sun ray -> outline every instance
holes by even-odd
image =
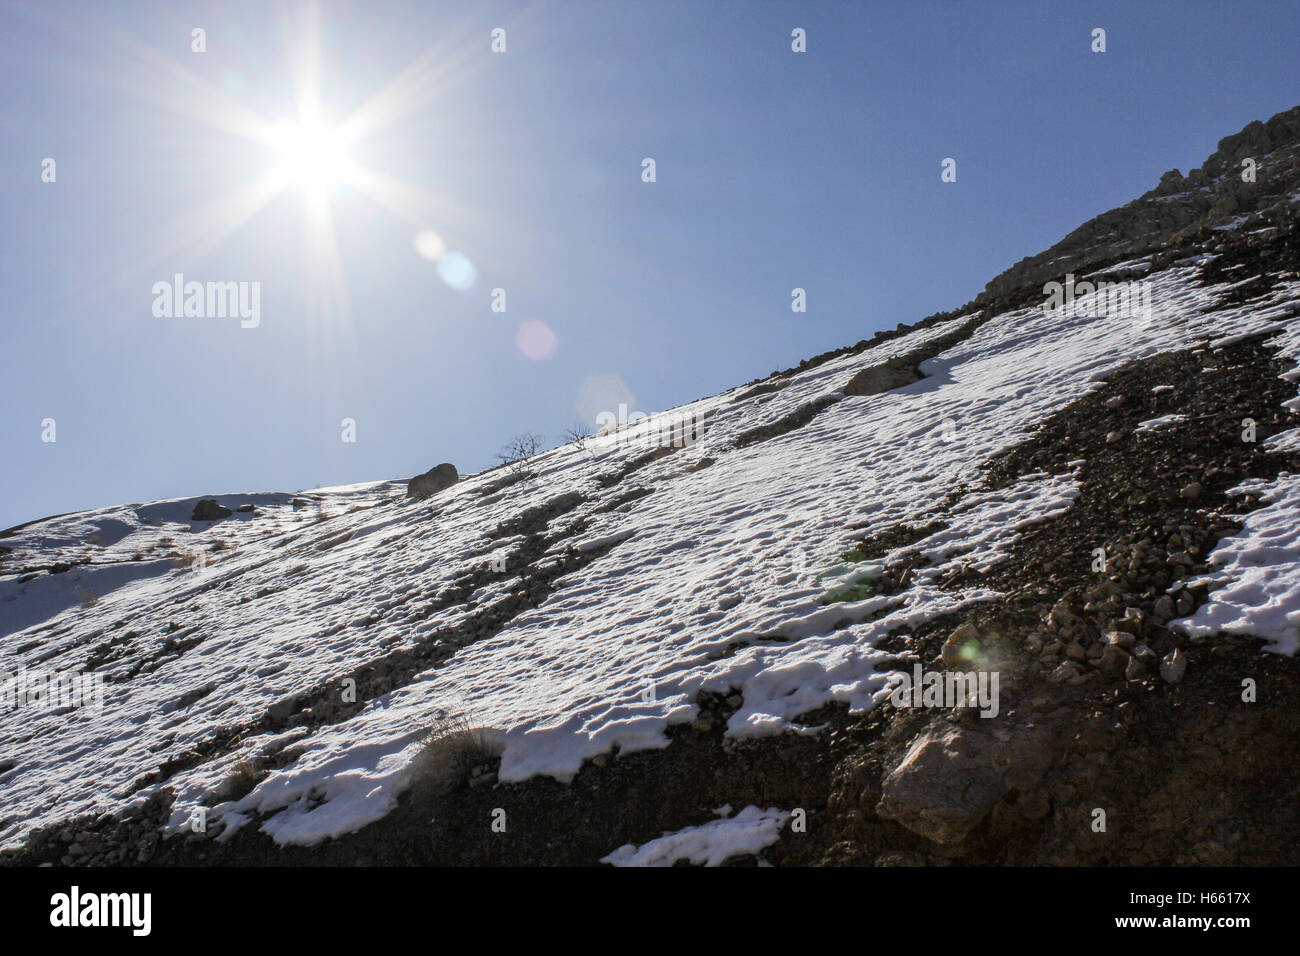
[[[126,76],[143,69],[145,75],[139,84],[123,84],[128,94],[155,107],[191,120],[196,119],[217,130],[255,141],[266,141],[272,127],[267,120],[232,98],[216,86],[191,72],[176,61],[110,22],[99,19],[98,28],[86,32],[96,38],[98,59],[120,56],[132,69],[113,70],[94,68],[95,82],[102,82],[103,75]]]
[[[127,258],[133,265],[129,268],[115,268],[112,280],[95,279],[95,284],[110,288],[121,288],[146,278],[150,281],[158,280],[169,268],[182,271],[232,235],[283,190],[274,173],[269,171],[211,199],[197,210],[190,210],[151,238],[151,244],[158,252],[139,250]]]
[[[444,229],[459,218],[469,215],[465,209],[449,198],[408,182],[353,163],[342,181],[349,186],[400,218],[418,227],[425,227],[433,223],[441,223]]]
[[[322,93],[322,16],[320,3],[312,0],[297,7],[280,6],[278,15],[297,117],[263,117],[147,43],[92,14],[96,45],[92,49],[83,32],[59,32],[60,40],[79,51],[76,58],[89,80],[104,73],[130,78],[119,81],[125,94],[149,107],[266,148],[278,165],[201,203],[158,229],[128,267],[117,271],[110,285],[124,285],[197,266],[194,261],[233,236],[283,191],[298,187],[303,193],[304,263],[313,309],[347,320],[351,311],[329,192],[334,184],[349,186],[384,210],[423,231],[435,227],[440,235],[465,241],[467,231],[481,235],[499,228],[446,196],[407,181],[352,163],[343,147],[364,140],[430,102],[446,97],[455,87],[492,64],[482,26],[466,20],[416,58],[338,124],[331,126]],[[506,21],[511,27],[532,16],[543,4],[535,4]],[[513,222],[508,228],[516,235],[526,226]],[[107,69],[120,62],[122,70]]]
[[[421,54],[387,85],[364,102],[341,123],[339,129],[345,142],[354,142],[373,135],[423,104],[437,98],[491,65],[492,57],[486,54],[488,38],[482,34],[481,27],[466,21],[455,35],[444,39]],[[546,4],[534,3],[502,23],[512,29],[526,23],[541,13]]]
[[[350,303],[330,205],[324,196],[307,194],[305,198],[304,236],[305,242],[305,260],[307,265],[308,309],[310,314],[336,319],[345,324],[350,323]]]
[[[467,36],[456,52],[449,51],[454,41],[445,41],[423,53],[386,86],[363,103],[340,124],[340,134],[345,142],[355,142],[373,135],[399,118],[440,95],[469,76],[471,71],[465,67],[481,51],[473,46]],[[487,61],[482,56],[476,68],[482,69]]]
[[[281,8],[281,27],[299,121],[305,124],[320,124],[322,117],[321,88],[322,65],[321,60],[321,32],[319,4],[313,1],[302,6],[302,15],[293,23],[286,7]]]

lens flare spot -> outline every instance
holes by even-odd
[[[583,419],[590,423],[597,423],[602,414],[617,414],[621,404],[628,409],[636,409],[638,405],[637,397],[620,377],[612,372],[587,378],[581,385],[579,398],[575,406]]]
[[[557,346],[557,338],[547,324],[540,320],[525,320],[520,323],[515,334],[515,342],[517,347],[525,357],[535,360],[543,360],[551,358],[554,354]]]
[[[438,234],[429,228],[421,231],[415,236],[414,245],[417,252],[421,257],[431,262],[439,262],[447,252],[446,244]]]
[[[436,267],[440,277],[450,287],[458,291],[465,291],[473,287],[477,278],[477,270],[467,256],[457,251],[451,251],[445,253],[438,261]]]

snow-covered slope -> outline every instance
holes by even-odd
[[[923,379],[878,395],[852,396],[842,390],[855,373],[943,339],[974,317],[961,316],[790,375],[779,388],[759,394],[741,388],[667,412],[609,436],[548,451],[531,462],[532,478],[510,485],[501,470],[470,477],[426,502],[408,500],[399,481],[288,494],[220,496],[223,505],[256,507],[211,524],[188,520],[198,498],[112,508],[32,523],[5,539],[0,582],[0,657],[5,672],[95,670],[106,678],[103,707],[57,710],[24,707],[0,714],[3,846],[16,846],[34,826],[140,803],[164,784],[176,789],[170,826],[179,829],[201,804],[226,838],[242,825],[259,826],[281,843],[309,843],[356,829],[387,814],[410,781],[421,734],[444,712],[499,732],[503,782],[543,774],[566,780],[594,755],[663,746],[668,725],[693,719],[699,690],[735,691],[744,699],[727,728],[733,737],[772,734],[829,700],[863,711],[880,703],[889,677],[879,639],[992,595],[986,588],[942,589],[935,582],[958,567],[991,567],[1022,528],[1066,511],[1079,491],[1069,475],[1029,475],[1002,492],[971,490],[956,503],[944,528],[910,545],[930,559],[896,594],[828,604],[821,599],[870,576],[888,562],[847,564],[837,557],[863,533],[926,520],[954,491],[973,485],[982,464],[1134,358],[1272,330],[1288,355],[1300,355],[1300,281],[1291,273],[1264,300],[1206,313],[1215,291],[1193,282],[1197,263],[1189,260],[1148,278],[1149,315],[1107,314],[1105,304],[1085,297],[1069,315],[1029,307],[994,315],[920,365]],[[1295,653],[1300,552],[1294,475],[1261,489],[1272,498],[1222,550],[1222,575],[1233,580],[1187,624],[1268,636],[1275,651]],[[703,438],[671,453],[653,454],[661,424],[706,415]],[[228,780],[250,761],[275,768],[239,799],[222,799]],[[807,422],[768,436],[750,431],[802,411]],[[341,709],[348,675],[362,678],[358,706]]]

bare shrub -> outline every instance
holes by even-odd
[[[542,449],[543,437],[539,434],[524,432],[512,437],[496,456],[503,464],[512,465],[525,461],[534,456]]]
[[[192,568],[197,563],[201,571],[204,563],[202,553],[194,552],[175,552],[169,556],[174,567],[181,570],[187,570]]]
[[[223,779],[213,793],[213,799],[218,802],[231,801],[238,801],[249,793],[270,773],[261,766],[261,760],[255,756],[237,762],[228,776]]]
[[[543,436],[534,433],[526,432],[513,436],[497,455],[498,460],[505,466],[517,482],[531,476],[526,463],[542,450]]]
[[[567,428],[564,434],[565,443],[575,444],[580,450],[585,448],[587,440],[593,436],[592,428],[584,422],[580,421]]]
[[[442,790],[448,790],[489,766],[499,757],[502,749],[498,733],[488,728],[472,726],[463,715],[439,711],[434,716],[429,726],[420,736],[421,749],[412,763],[413,781],[416,785]]]

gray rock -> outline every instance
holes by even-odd
[[[1174,649],[1161,660],[1159,671],[1162,678],[1167,682],[1173,684],[1180,682],[1184,675],[1187,663],[1186,657],[1180,649]]]
[[[413,478],[408,482],[407,497],[413,497],[419,499],[426,498],[457,483],[459,479],[456,467],[450,463],[442,463],[424,473]]]
[[[1106,643],[1100,662],[1101,670],[1111,674],[1118,674],[1125,669],[1129,661],[1129,655],[1120,645],[1113,643]]]
[[[1056,683],[1062,683],[1079,676],[1081,672],[1077,665],[1072,661],[1064,661],[1055,669],[1049,677],[1050,680]]]

